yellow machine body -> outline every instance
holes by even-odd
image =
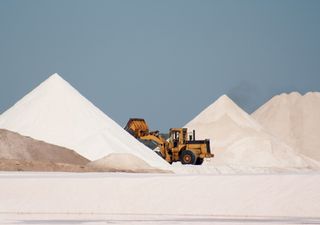
[[[147,140],[156,143],[160,151],[160,156],[170,163],[179,161],[183,164],[192,164],[201,165],[205,157],[206,158],[210,158],[214,156],[211,152],[210,146],[210,142],[208,139],[202,140],[195,140],[195,130],[189,136],[187,128],[171,128],[169,132],[169,139],[167,140],[162,137],[159,133],[159,131],[149,131],[149,128],[145,120],[140,118],[131,118],[126,125],[125,129],[136,138],[142,140]]]

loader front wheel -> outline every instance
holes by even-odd
[[[183,150],[180,155],[180,160],[182,164],[190,164],[194,165],[196,162],[196,158],[195,154],[191,151],[189,150]]]

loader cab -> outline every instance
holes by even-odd
[[[195,135],[195,130],[190,131],[192,132],[188,132],[188,141],[195,141],[196,136]]]
[[[185,128],[171,128],[170,131],[169,136],[170,134],[170,138],[173,144],[173,147],[178,147],[178,145],[185,144],[187,140],[187,129]]]

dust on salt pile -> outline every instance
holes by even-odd
[[[287,145],[265,131],[260,124],[238,106],[227,96],[224,95],[203,111],[185,126],[189,129],[195,129],[197,137],[202,139],[207,138],[211,139],[211,144],[215,157],[206,163],[205,167],[216,166],[213,169],[217,171],[218,168],[228,168],[232,171],[241,172],[255,172],[276,171],[317,168],[320,164],[296,152]],[[206,167],[201,170],[206,170]]]
[[[0,127],[6,129],[49,143],[65,147],[74,150],[83,156],[91,160],[96,160],[104,157],[111,153],[125,153],[134,155],[143,160],[149,165],[158,169],[168,169],[168,163],[135,139],[116,123],[85,98],[74,88],[57,74],[54,74],[1,115],[0,120]]]
[[[293,92],[289,94],[284,93],[280,95],[275,96],[253,113],[252,116],[269,131],[269,132],[278,137],[297,151],[313,159],[320,161],[320,92],[310,92],[304,95],[297,92]]]

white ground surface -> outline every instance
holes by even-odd
[[[0,177],[0,224],[103,224],[254,224],[320,224],[320,173],[252,175],[187,175],[165,174],[139,174],[95,173],[79,174],[67,173],[35,173],[1,172]]]

